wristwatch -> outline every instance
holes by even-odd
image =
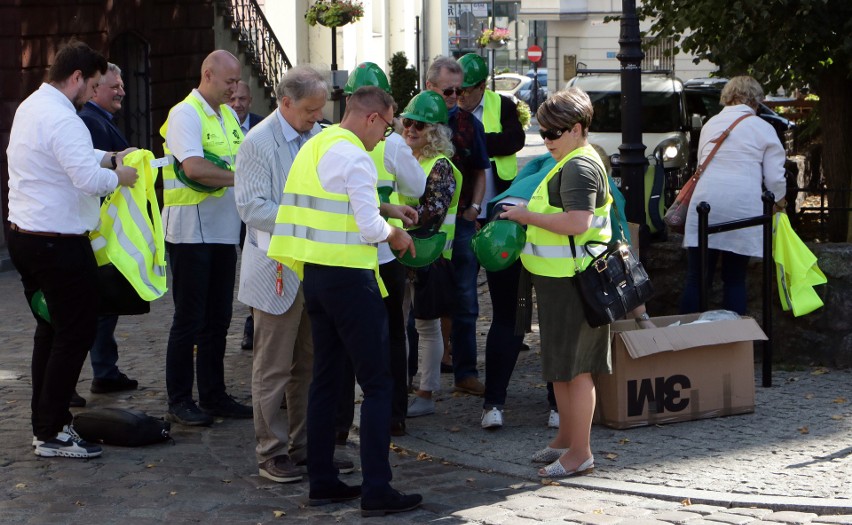
[[[640,315],[639,315],[638,319],[643,320],[650,320],[650,317],[647,312],[644,312]]]
[[[110,157],[111,166],[113,170],[117,169],[117,153],[113,152]]]
[[[469,207],[472,208],[474,208],[478,213],[481,212],[481,205],[477,203],[471,203]]]

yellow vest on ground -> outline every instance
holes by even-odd
[[[501,95],[489,90],[485,90],[483,95],[484,99],[483,104],[483,126],[486,133],[498,133],[503,131],[501,120]],[[517,159],[515,153],[507,156],[492,157],[491,159],[495,164],[497,170],[497,174],[500,179],[508,181],[514,180],[518,172]]]
[[[90,233],[91,244],[99,267],[112,263],[131,284],[142,299],[152,301],[162,296],[167,291],[164,237],[162,221],[154,187],[157,173],[150,165],[155,156],[148,150],[137,150],[124,157],[124,164],[137,169],[138,179],[133,188],[120,186],[105,199],[101,207],[98,227]]]
[[[445,232],[447,236],[446,244],[442,253],[443,257],[449,260],[452,258],[452,251],[459,198],[462,184],[462,174],[454,165],[449,158],[443,155],[439,155],[431,158],[424,159],[419,162],[428,178],[435,163],[441,159],[446,159],[452,168],[455,181],[455,190],[452,197],[451,202],[444,220],[440,226],[439,231]]]
[[[216,117],[207,115],[201,102],[191,93],[183,101],[193,107],[198,114],[202,127],[202,148],[206,151],[215,155],[229,164],[231,171],[235,171],[235,158],[240,145],[244,137],[239,123],[227,105],[220,105],[219,110],[222,116],[223,126]],[[177,177],[172,162],[163,168],[164,206],[196,205],[211,196],[220,198],[227,190],[223,188],[211,193],[205,193],[196,191],[183,184]],[[166,138],[168,127],[168,118],[159,131],[162,138]],[[171,152],[164,141],[164,152],[166,156],[170,156]]]
[[[555,233],[537,226],[529,225],[526,234],[526,243],[521,254],[522,265],[532,274],[549,277],[570,277],[583,270],[589,265],[593,257],[605,251],[606,245],[597,243],[609,243],[612,235],[609,218],[610,208],[613,201],[611,194],[607,190],[607,196],[604,204],[594,210],[591,227],[581,235],[574,236],[576,255],[576,260],[572,254],[569,236]],[[576,149],[568,154],[555,165],[535,190],[527,207],[532,212],[552,214],[561,212],[565,210],[550,205],[547,187],[548,183],[570,159],[581,156],[593,160],[599,168],[602,175],[601,180],[606,184],[605,170],[597,154],[591,146],[585,146]]]
[[[321,265],[375,270],[382,294],[386,296],[386,291],[378,275],[378,254],[376,244],[366,243],[362,240],[348,195],[344,193],[331,193],[322,188],[317,171],[318,163],[331,146],[341,141],[348,141],[363,150],[364,146],[357,136],[345,129],[336,126],[328,128],[308,141],[300,150],[293,162],[284,189],[267,255],[292,269],[300,279],[304,279],[304,263],[311,263]]]

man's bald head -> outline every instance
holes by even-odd
[[[222,50],[216,50],[209,54],[202,63],[201,72],[201,81],[198,89],[210,105],[215,109],[221,104],[229,102],[231,95],[235,92],[240,79],[241,65],[238,59],[228,51]]]

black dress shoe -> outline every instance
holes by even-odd
[[[119,377],[114,379],[106,378],[101,379],[97,378],[93,378],[90,390],[93,393],[107,393],[131,390],[136,390],[138,387],[138,381],[129,378],[123,373],[119,373]]]
[[[225,394],[213,403],[206,403],[200,404],[200,408],[206,413],[213,416],[232,418],[248,419],[253,417],[253,411],[252,406],[239,403],[231,395]]]
[[[361,507],[361,513],[362,517],[366,517],[383,516],[387,514],[403,512],[413,510],[421,504],[423,497],[419,494],[412,494],[408,495],[392,489],[390,492],[380,497],[367,500],[362,498]]]
[[[188,400],[169,407],[168,411],[165,417],[166,420],[188,426],[208,426],[212,425],[214,421],[213,417],[200,410],[193,400]]]
[[[329,489],[315,489],[311,488],[309,492],[309,506],[318,506],[347,501],[359,498],[361,495],[361,485],[350,486],[338,480],[338,485]]]
[[[69,407],[78,408],[85,407],[87,402],[85,398],[81,397],[75,390],[72,395],[69,405]]]

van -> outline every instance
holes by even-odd
[[[650,163],[662,165],[664,173],[663,205],[667,206],[672,203],[677,192],[692,172],[689,160],[691,123],[687,116],[686,104],[683,83],[667,71],[641,72],[641,121],[642,138]],[[594,114],[588,137],[589,143],[601,146],[608,155],[618,154],[622,139],[621,88],[621,73],[616,70],[588,70],[578,69],[578,75],[567,82],[566,88],[577,87],[588,93],[593,104]]]

